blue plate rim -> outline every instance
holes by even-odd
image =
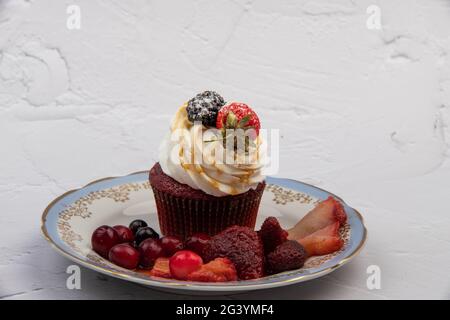
[[[317,278],[331,272],[352,260],[362,249],[367,239],[367,229],[364,224],[364,220],[360,212],[346,204],[342,198],[330,192],[307,183],[288,178],[266,177],[266,183],[274,184],[297,191],[305,192],[297,189],[299,185],[307,189],[309,193],[320,199],[324,199],[330,195],[341,201],[349,218],[352,222],[360,225],[358,239],[350,246],[350,250],[346,251],[324,263],[318,271],[307,273],[291,271],[259,279],[233,282],[211,284],[199,282],[190,282],[164,279],[158,280],[147,277],[138,277],[137,274],[124,269],[123,272],[109,269],[90,261],[84,260],[69,247],[65,248],[55,240],[47,225],[52,212],[60,212],[54,210],[58,205],[63,207],[70,205],[73,201],[65,202],[69,198],[78,199],[77,194],[95,191],[89,189],[101,189],[113,187],[131,179],[127,182],[141,182],[145,180],[132,180],[142,176],[148,179],[149,170],[136,172],[123,176],[101,178],[91,182],[83,187],[71,190],[54,199],[45,209],[41,218],[41,231],[44,237],[55,250],[67,258],[85,267],[107,275],[148,286],[170,289],[176,289],[202,291],[246,291],[277,287],[301,282]],[[57,234],[56,223],[53,231]],[[116,184],[111,185],[115,180]],[[354,230],[352,226],[352,235]]]

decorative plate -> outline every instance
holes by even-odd
[[[345,244],[341,250],[329,255],[309,258],[303,268],[253,280],[222,283],[205,283],[181,281],[151,277],[145,274],[121,268],[100,257],[91,248],[90,240],[92,232],[100,225],[128,225],[130,221],[138,218],[146,220],[152,228],[159,231],[156,209],[148,179],[148,172],[144,171],[121,177],[102,179],[91,183],[81,189],[69,191],[56,199],[47,207],[42,216],[42,231],[45,237],[57,251],[78,264],[108,275],[152,287],[169,290],[210,291],[227,293],[277,287],[313,279],[331,272],[351,260],[361,249],[366,239],[367,232],[360,214],[354,209],[345,204],[339,197],[313,186],[293,180],[267,177],[267,186],[262,199],[257,221],[257,229],[267,216],[276,216],[283,228],[290,228],[320,201],[331,195],[342,201],[348,217],[347,223],[340,231]]]

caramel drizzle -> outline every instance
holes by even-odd
[[[211,177],[207,173],[200,165],[194,163],[195,151],[195,147],[193,143],[191,143],[190,163],[184,163],[185,154],[184,149],[181,143],[178,155],[181,167],[186,171],[196,172],[199,174],[214,188],[230,194],[235,195],[240,193],[238,188],[224,184],[222,184]],[[184,128],[191,129],[193,125],[190,122],[187,117],[186,106],[188,104],[184,103],[178,110],[171,126],[172,134],[175,130]],[[247,172],[241,175],[231,175],[239,180],[238,184],[243,186],[248,185],[251,177],[260,170],[241,168]],[[214,168],[214,172],[218,175],[222,175],[224,172],[217,167],[215,160],[213,160],[212,167]],[[258,137],[256,156],[257,161],[260,158],[259,149],[261,142],[260,137]]]

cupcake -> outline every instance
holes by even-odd
[[[150,182],[155,198],[160,227],[163,234],[184,238],[199,232],[214,235],[232,225],[238,225],[254,228],[260,202],[265,186],[264,178],[262,174],[265,144],[260,134],[260,123],[257,115],[247,104],[236,102],[226,103],[220,95],[212,91],[205,91],[187,102],[178,109],[170,125],[170,131],[161,144],[159,152],[159,162],[154,165],[150,171]]]

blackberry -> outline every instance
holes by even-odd
[[[214,126],[215,128],[217,116],[219,110],[225,103],[224,99],[217,93],[213,91],[204,91],[193,98],[189,100],[186,108],[188,116],[189,121],[193,122],[196,121],[201,121],[203,125],[208,126]]]

